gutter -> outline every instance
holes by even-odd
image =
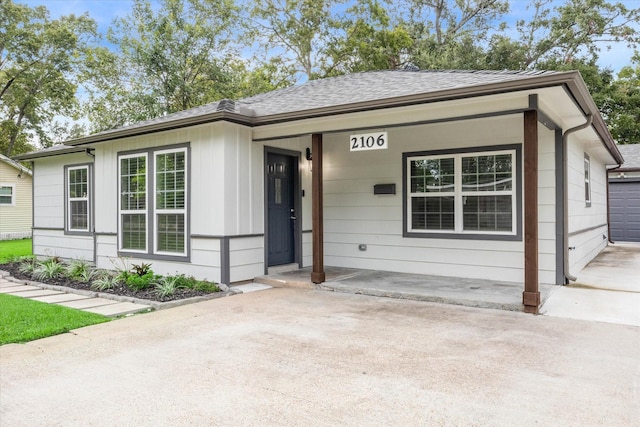
[[[588,114],[586,118],[586,122],[575,127],[571,128],[564,132],[562,139],[563,160],[563,184],[564,188],[563,211],[563,263],[564,276],[566,280],[565,285],[569,281],[576,281],[578,277],[572,276],[569,270],[569,265],[568,228],[568,169],[567,154],[568,138],[570,134],[580,131],[591,126],[593,121],[593,114]]]
[[[618,163],[617,166],[610,169],[606,169],[606,190],[607,212],[607,229],[608,243],[615,244],[611,237],[611,232],[610,209],[610,200],[609,191],[610,187],[609,178],[609,172],[611,171],[620,169],[622,163]]]

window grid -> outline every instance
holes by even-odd
[[[590,158],[585,152],[584,157],[584,178],[585,186],[584,184],[585,198],[585,203],[587,207],[591,207],[590,174]]]
[[[67,229],[70,231],[89,231],[90,226],[89,197],[90,186],[89,175],[89,166],[80,166],[78,167],[69,167],[67,171]]]
[[[155,155],[155,252],[161,253],[186,255],[186,230],[185,226],[186,210],[186,149],[158,152]]]
[[[147,154],[137,154],[128,156],[121,156],[119,164],[120,168],[120,228],[121,232],[120,249],[135,252],[146,252],[147,248],[147,213],[146,209],[147,185]]]
[[[0,186],[0,205],[14,205],[14,187],[11,185],[4,185]]]
[[[187,148],[175,148],[177,149],[151,150],[141,153],[119,156],[120,214],[120,250],[139,253],[178,256],[187,256]]]
[[[408,178],[409,192],[408,232],[448,232],[461,233],[470,232],[484,234],[514,234],[516,230],[514,176],[515,150],[481,153],[471,153],[435,156],[419,156],[407,158],[409,171]]]

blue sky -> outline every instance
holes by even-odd
[[[44,5],[48,8],[53,18],[63,15],[88,13],[98,24],[100,33],[105,34],[114,19],[118,17],[126,16],[131,9],[133,0],[14,0],[14,2],[27,4],[31,6]],[[603,67],[610,68],[617,72],[622,66],[629,65],[633,51],[620,42],[609,50],[603,45],[600,53],[599,64]],[[527,5],[532,3],[528,0],[510,0],[511,10],[509,17],[513,21],[527,17],[531,12],[527,11]],[[614,0],[624,4],[629,8],[640,8],[640,0]],[[563,4],[564,0],[552,0],[558,4]],[[159,0],[151,0],[152,3],[159,3]],[[637,29],[640,31],[640,22]],[[511,26],[513,22],[508,22]]]

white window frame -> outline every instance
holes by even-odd
[[[11,188],[11,192],[10,201],[9,203],[0,203],[0,206],[9,207],[9,206],[14,207],[16,204],[16,188],[15,184],[9,183],[0,183],[0,188]],[[6,194],[2,196],[6,197]]]
[[[91,229],[91,208],[90,197],[92,181],[91,180],[91,170],[89,165],[80,165],[78,166],[71,166],[67,167],[66,178],[67,212],[67,231],[74,232],[89,232]],[[80,170],[84,168],[87,172],[87,194],[83,197],[71,197],[70,192],[70,187],[71,183],[70,176],[71,171],[76,170]],[[71,218],[72,212],[71,206],[72,202],[85,201],[87,205],[87,224],[86,228],[72,228],[72,222]]]
[[[586,207],[591,207],[591,185],[590,162],[590,158],[588,154],[584,153],[584,181],[585,199],[585,203]]]
[[[423,234],[428,235],[449,235],[453,234],[460,235],[513,236],[518,235],[517,195],[518,191],[517,186],[518,181],[517,177],[520,172],[517,153],[515,149],[483,151],[454,152],[448,153],[407,156],[405,167],[407,172],[405,185],[406,190],[406,232],[415,235]],[[470,157],[499,155],[510,154],[512,158],[512,181],[511,190],[490,191],[462,191],[462,157]],[[464,230],[464,218],[463,205],[465,196],[490,196],[511,195],[511,231],[504,231]],[[411,193],[411,162],[417,160],[454,158],[454,191],[445,193]],[[440,197],[446,195],[454,195],[454,230],[416,229],[412,228],[412,197]]]
[[[168,149],[153,151],[153,174],[154,178],[153,185],[153,213],[154,219],[153,223],[154,249],[154,254],[174,256],[187,256],[187,215],[188,193],[188,155],[187,148]],[[184,207],[181,209],[158,209],[157,200],[158,191],[156,179],[157,175],[157,159],[159,155],[173,153],[184,152],[184,175]],[[158,217],[162,214],[174,214],[183,215],[184,226],[183,241],[183,252],[179,252],[159,251],[158,246],[159,241],[158,234]]]
[[[119,251],[130,253],[144,254],[148,253],[149,243],[149,157],[147,152],[140,152],[136,153],[119,155],[117,158],[118,168],[118,173],[117,177],[118,181],[118,245]],[[122,194],[122,178],[121,163],[122,159],[135,158],[139,157],[144,157],[146,166],[145,169],[145,210],[124,210],[121,202]],[[123,230],[123,215],[140,215],[144,213],[145,219],[145,225],[146,229],[145,236],[145,250],[125,248],[123,246],[124,235]]]

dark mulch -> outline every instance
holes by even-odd
[[[161,302],[165,302],[207,295],[211,293],[191,289],[183,288],[178,288],[173,295],[160,299],[153,289],[135,290],[128,287],[124,284],[119,284],[111,289],[100,291],[101,293],[132,297],[141,299]],[[51,279],[47,279],[46,284],[96,292],[90,288],[90,283],[81,282],[65,277]],[[13,278],[24,280],[34,280],[31,276],[20,272],[19,269],[20,262],[11,262],[13,263],[0,264],[0,269],[9,272]]]

